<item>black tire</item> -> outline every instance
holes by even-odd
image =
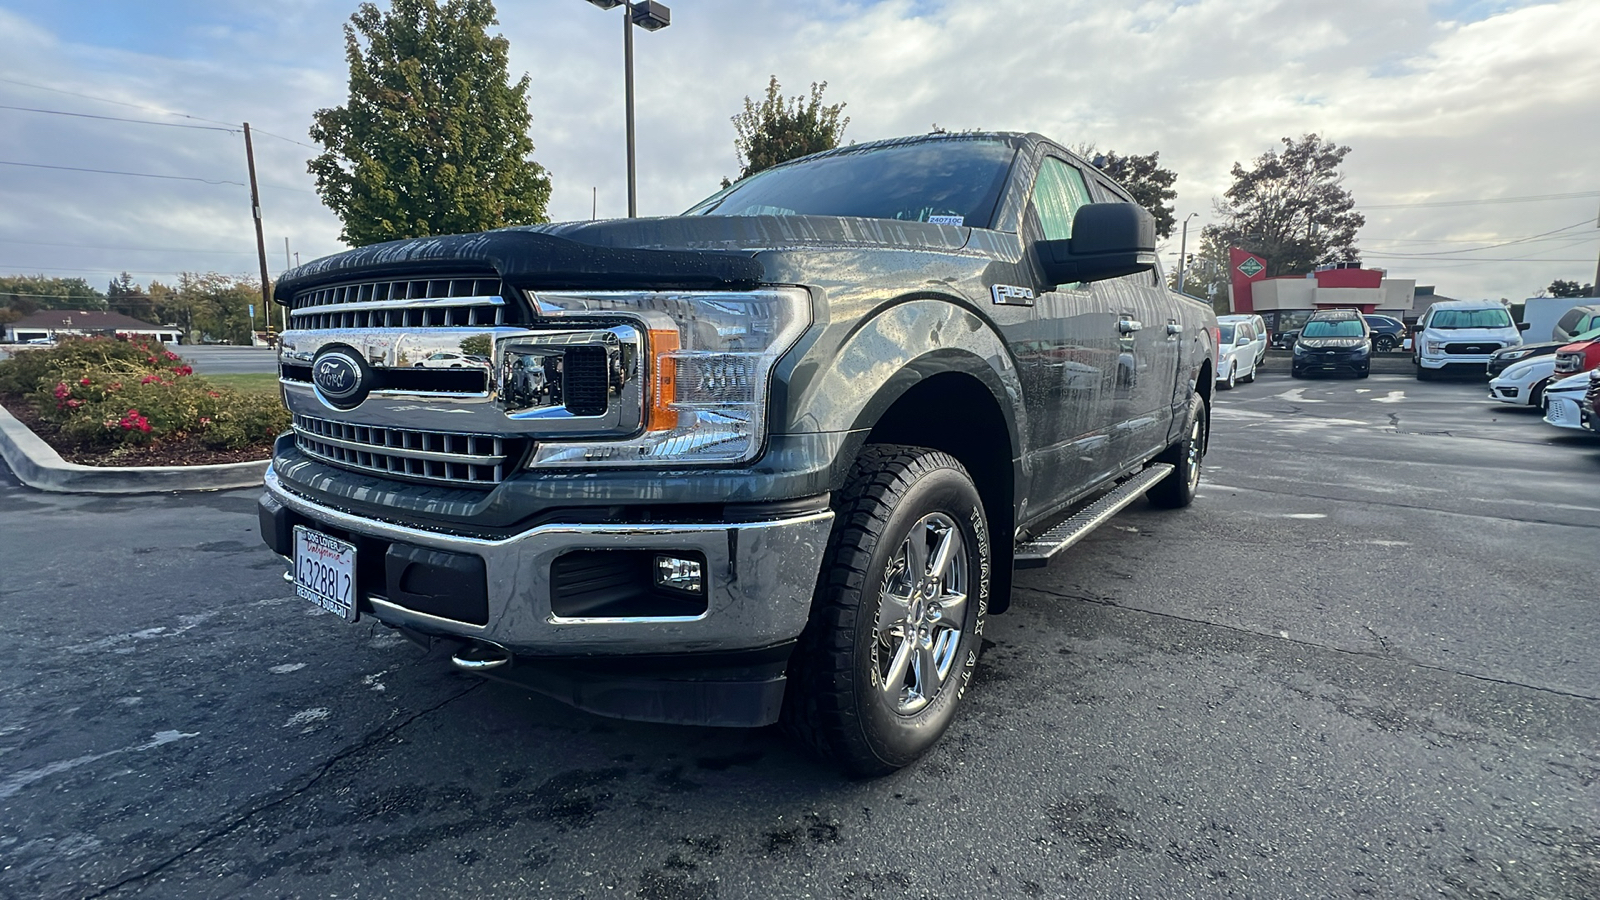
[[[1397,343],[1394,336],[1386,334],[1380,334],[1374,339],[1375,349],[1379,352],[1388,352],[1393,351]]]
[[[1370,372],[1370,368],[1359,370],[1356,374],[1357,379],[1365,379],[1369,377]]]
[[[1539,381],[1530,389],[1529,400],[1529,406],[1542,408],[1545,389],[1554,377],[1548,377]]]
[[[1256,371],[1253,367],[1250,374],[1240,379],[1238,379],[1244,383],[1254,383],[1256,379]]]
[[[1197,491],[1208,440],[1208,423],[1205,400],[1197,393],[1192,396],[1182,438],[1170,445],[1154,461],[1169,463],[1175,466],[1174,471],[1151,488],[1146,495],[1150,503],[1156,507],[1172,509],[1185,507],[1191,504]]]
[[[975,485],[959,461],[945,453],[924,448],[885,444],[868,446],[856,462],[846,486],[835,501],[836,517],[807,625],[792,656],[783,712],[783,726],[817,755],[856,776],[880,776],[911,763],[936,743],[952,720],[977,663],[988,602],[992,556],[986,515]],[[939,597],[965,597],[949,625]],[[938,574],[929,574],[943,543],[951,539],[947,565]],[[906,625],[916,616],[916,641],[906,641]],[[919,584],[908,577],[908,565],[919,568]],[[897,598],[905,599],[904,611],[897,620]]]
[[[1303,374],[1300,369],[1295,367],[1291,367],[1291,378],[1298,379],[1302,378]]]
[[[1422,381],[1431,381],[1435,380],[1436,375],[1435,371],[1419,365],[1417,372],[1417,380]]]

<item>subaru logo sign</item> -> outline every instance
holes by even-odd
[[[333,405],[343,407],[355,406],[363,399],[365,383],[365,368],[359,359],[347,350],[330,350],[321,354],[314,360],[312,368],[312,380],[319,393]]]

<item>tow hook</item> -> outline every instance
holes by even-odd
[[[458,668],[473,672],[480,672],[508,665],[512,660],[512,654],[504,647],[486,641],[475,641],[459,649],[452,657],[452,663]]]

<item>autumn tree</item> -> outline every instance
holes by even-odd
[[[1205,227],[1203,236],[1223,246],[1237,246],[1254,254],[1266,264],[1268,277],[1308,272],[1320,265],[1359,259],[1355,232],[1366,223],[1363,215],[1354,211],[1354,197],[1343,186],[1339,167],[1350,149],[1307,133],[1302,139],[1282,138],[1283,151],[1270,150],[1256,159],[1250,170],[1235,162],[1231,171],[1234,184],[1213,206],[1219,222]]]
[[[731,118],[736,133],[734,144],[741,167],[739,178],[743,178],[786,161],[837,147],[850,118],[841,116],[845,103],[825,105],[822,98],[827,82],[812,83],[809,96],[799,95],[787,99],[782,96],[780,83],[774,74],[770,79],[764,99],[758,104],[746,95],[743,111]]]
[[[1159,151],[1145,155],[1123,155],[1109,150],[1102,153],[1084,154],[1092,163],[1128,191],[1134,200],[1154,216],[1157,235],[1162,238],[1170,237],[1176,224],[1172,202],[1178,193],[1172,188],[1178,176],[1174,171],[1158,165]]]
[[[487,33],[498,20],[491,0],[392,0],[387,12],[364,2],[345,27],[349,88],[347,105],[316,111],[310,135],[326,149],[307,163],[323,202],[343,221],[342,239],[355,246],[408,237],[480,231],[500,226],[544,222],[552,183],[544,168],[530,158],[534,147],[528,135],[531,119],[527,103],[528,75],[509,83],[507,39]]]

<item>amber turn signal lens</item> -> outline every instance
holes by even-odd
[[[662,330],[650,329],[649,334],[649,343],[651,358],[649,413],[647,420],[647,431],[662,431],[676,429],[678,422],[678,414],[670,405],[676,397],[676,359],[670,355],[680,348],[679,334],[674,330]]]

